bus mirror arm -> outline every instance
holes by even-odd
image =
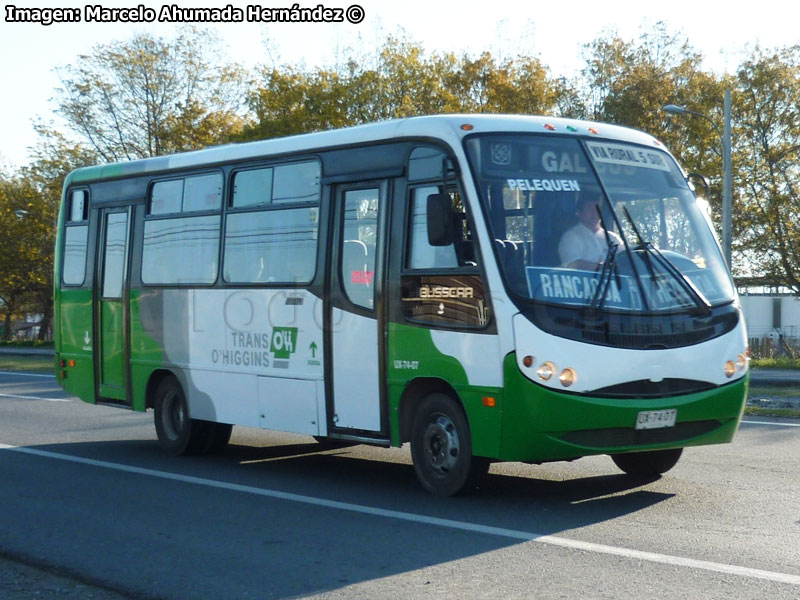
[[[447,246],[453,243],[453,239],[454,227],[452,209],[452,199],[449,194],[445,193],[430,194],[427,199],[427,225],[428,241],[431,246]]]

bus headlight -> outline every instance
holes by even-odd
[[[545,361],[537,370],[537,374],[542,381],[547,381],[551,379],[556,370],[555,365],[549,361]]]
[[[724,372],[726,377],[730,378],[735,374],[736,370],[736,365],[734,362],[729,360],[724,365]]]
[[[559,376],[559,381],[564,387],[568,387],[572,385],[577,379],[577,375],[575,370],[571,368],[566,368],[562,370]]]
[[[743,370],[747,365],[747,358],[745,354],[744,353],[740,353],[737,357],[736,362],[736,366],[738,370]]]

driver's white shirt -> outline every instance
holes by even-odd
[[[605,231],[600,226],[595,232],[581,223],[577,223],[563,234],[559,242],[558,250],[561,266],[565,266],[577,260],[583,260],[595,263],[599,263],[604,260],[608,252],[608,244]],[[615,232],[607,232],[613,242],[622,244],[621,238]]]

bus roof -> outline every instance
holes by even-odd
[[[81,168],[71,172],[64,185],[167,172],[172,170],[215,165],[230,162],[302,152],[315,151],[370,142],[391,141],[406,138],[440,139],[456,147],[464,136],[477,133],[506,132],[540,133],[571,136],[596,136],[602,138],[663,147],[653,136],[637,130],[611,124],[561,118],[519,115],[456,114],[425,116],[396,119],[339,129],[250,142],[227,144],[189,152]]]

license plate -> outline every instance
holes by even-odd
[[[647,411],[638,412],[635,428],[636,430],[653,429],[673,427],[676,423],[677,409],[665,409],[667,410]]]

